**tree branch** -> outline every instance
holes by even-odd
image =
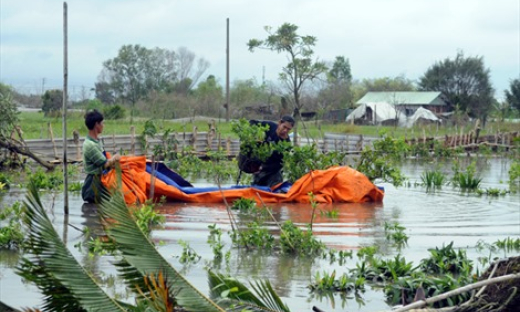
[[[7,140],[4,138],[0,138],[0,147],[8,150],[15,153],[20,154],[27,156],[31,158],[47,169],[50,170],[54,169],[55,165],[47,161],[41,159],[33,153],[26,147],[15,144],[14,145],[12,140]]]

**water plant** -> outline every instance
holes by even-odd
[[[256,208],[256,203],[253,199],[245,198],[240,198],[234,201],[233,202],[231,208],[237,210],[241,212],[248,212]]]
[[[138,208],[133,210],[133,215],[140,229],[145,233],[149,234],[154,226],[162,225],[165,221],[165,216],[159,214],[155,209],[157,206],[162,204],[166,200],[163,197],[160,202],[154,203],[150,200],[147,201],[142,205]]]
[[[22,203],[17,201],[10,206],[5,207],[0,210],[0,222],[7,223],[0,227],[0,249],[18,249],[22,244],[25,238],[24,232],[22,228]]]
[[[397,186],[402,185],[406,179],[406,178],[397,167],[398,163],[403,159],[405,154],[408,150],[408,145],[402,140],[394,139],[386,135],[381,139],[373,142],[373,148],[369,146],[365,147],[362,151],[355,169],[363,173],[372,181],[379,179],[389,182]]]
[[[292,254],[311,256],[319,255],[326,249],[325,244],[315,238],[309,225],[306,231],[303,230],[296,226],[292,221],[289,220],[282,224],[280,238],[280,244],[282,252]]]
[[[365,279],[361,277],[350,276],[344,273],[336,279],[336,272],[335,270],[331,273],[324,272],[321,274],[318,270],[315,274],[314,279],[314,283],[310,284],[309,287],[312,291],[324,292],[325,291],[348,292],[353,292],[364,291]]]
[[[406,228],[402,226],[397,222],[391,223],[385,221],[384,228],[385,236],[388,241],[392,241],[395,245],[396,246],[400,248],[407,244],[408,239],[408,235],[404,232]]]
[[[218,228],[217,228],[216,224],[212,224],[214,225],[209,225],[208,228],[210,229],[210,233],[207,242],[211,245],[215,260],[221,260],[223,257],[223,252],[222,252],[225,245],[222,241],[221,238],[222,234],[222,230]]]
[[[424,172],[421,176],[422,183],[428,188],[437,187],[438,187],[442,186],[445,182],[446,177],[444,173],[437,169],[435,170],[428,170]]]
[[[466,191],[472,191],[477,190],[479,186],[482,179],[476,172],[476,164],[474,161],[469,165],[467,166],[466,170],[461,172],[458,165],[457,161],[453,167],[454,171],[453,181],[455,185],[459,186],[461,190]]]
[[[179,240],[178,242],[183,248],[183,250],[179,259],[179,262],[185,264],[190,263],[194,263],[198,262],[201,258],[201,256],[197,254],[195,250],[194,249],[190,247],[189,242],[183,240]]]
[[[256,221],[254,221],[247,224],[247,228],[245,228],[235,231],[230,232],[231,239],[235,245],[248,248],[263,248],[264,250],[268,250],[272,248],[274,244],[274,237],[270,234],[268,229]]]
[[[458,274],[471,272],[472,266],[473,268],[472,262],[467,256],[465,251],[461,249],[456,251],[453,247],[453,241],[448,245],[427,250],[430,252],[430,257],[426,259],[421,260],[420,267],[425,272],[435,274]]]
[[[510,251],[516,251],[520,250],[520,238],[514,238],[508,237],[502,240],[498,240],[493,244],[495,245],[499,248],[504,249]]]

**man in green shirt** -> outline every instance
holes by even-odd
[[[104,117],[98,110],[89,111],[85,116],[85,124],[88,129],[88,134],[83,143],[83,163],[86,176],[82,189],[82,197],[85,202],[92,203],[99,203],[101,198],[101,194],[107,191],[100,180],[104,170],[113,167],[116,161],[119,161],[121,155],[116,155],[110,159],[107,159],[102,143],[100,140],[99,135],[103,132],[104,124]]]

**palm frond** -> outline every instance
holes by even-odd
[[[144,277],[153,274],[157,275],[161,273],[168,277],[169,286],[178,304],[185,309],[189,311],[226,311],[192,285],[165,260],[142,230],[139,228],[125,203],[123,196],[120,192],[113,192],[112,196],[104,198],[101,205],[101,216],[107,225],[107,235],[115,241],[117,249],[120,251],[124,260],[118,264],[123,276],[128,277],[133,277],[133,281],[138,281],[137,277],[139,274]]]
[[[272,287],[269,281],[258,282],[250,283],[251,289],[246,286],[235,278],[209,271],[209,283],[212,294],[216,297],[226,298],[235,300],[234,304],[239,306],[245,304],[249,307],[249,309],[266,311],[281,312],[290,312],[289,308],[283,303]]]
[[[20,270],[27,275],[33,274],[34,281],[42,279],[37,286],[44,289],[47,311],[82,311],[81,307],[86,310],[111,311],[126,311],[124,305],[109,297],[96,283],[93,277],[77,262],[58,235],[46,213],[41,202],[37,188],[31,183],[29,187],[29,192],[24,203],[25,211],[23,221],[28,230],[28,237],[26,246],[28,258],[24,258]]]

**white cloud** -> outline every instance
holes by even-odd
[[[492,82],[497,90],[497,96],[501,97],[510,80],[520,76],[520,2],[516,0],[493,1],[489,0],[372,0],[356,1],[334,0],[276,0],[258,1],[236,0],[213,1],[207,0],[110,0],[68,0],[69,85],[92,87],[101,69],[103,61],[115,57],[120,47],[126,44],[138,44],[151,48],[156,47],[175,49],[183,46],[212,63],[208,73],[216,75],[223,84],[225,78],[226,18],[230,18],[230,34],[231,80],[238,79],[261,78],[265,69],[266,79],[275,80],[280,69],[286,62],[285,55],[266,51],[248,52],[246,44],[250,38],[264,39],[267,35],[263,28],[268,25],[275,28],[286,22],[299,25],[299,34],[317,36],[316,56],[323,60],[333,60],[335,56],[342,55],[349,58],[355,79],[404,75],[410,79],[418,79],[434,62],[454,57],[460,49],[468,56],[482,56],[486,65],[491,71]],[[61,86],[63,66],[63,0],[0,0],[0,81],[17,85],[37,85],[44,77],[49,85]]]

